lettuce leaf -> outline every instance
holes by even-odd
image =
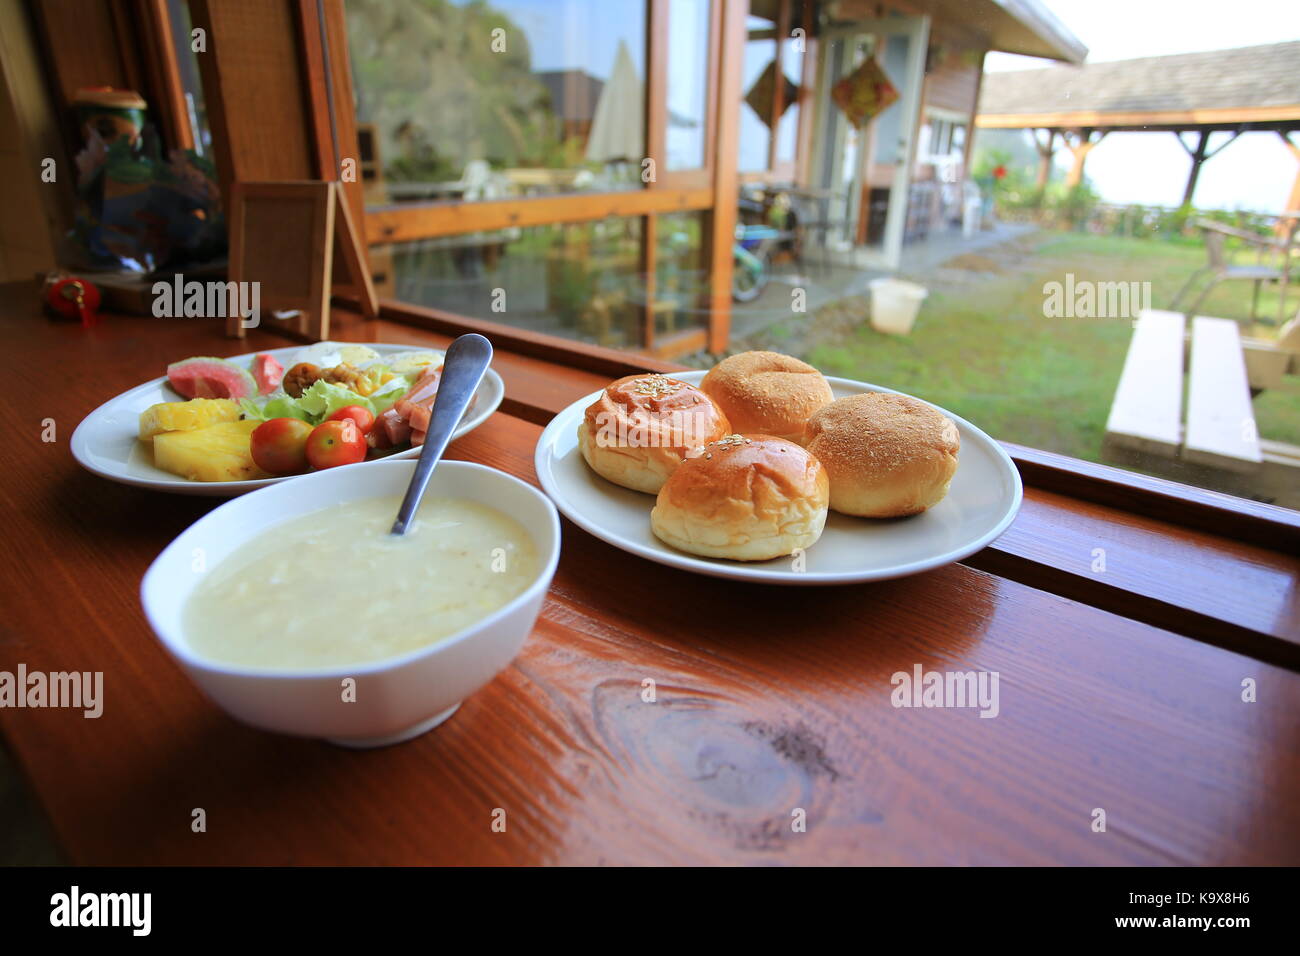
[[[369,398],[376,417],[390,408],[404,395],[410,390],[417,375],[397,375],[396,377],[378,388]]]
[[[412,386],[407,376],[398,375],[368,396],[362,396],[346,386],[319,380],[306,389],[298,399],[282,393],[274,394],[260,404],[254,399],[244,399],[239,403],[246,418],[264,421],[280,417],[296,418],[314,425],[323,421],[340,408],[355,405],[365,408],[377,417],[392,406]]]
[[[352,405],[358,405],[366,408],[373,413],[373,407],[368,400],[345,386],[327,382],[323,379],[315,382],[305,390],[297,401],[299,407],[309,415],[314,422],[322,421],[338,409]]]
[[[297,401],[288,395],[278,395],[266,400],[259,404],[257,400],[245,398],[240,400],[240,406],[245,418],[266,421],[271,419],[285,417],[294,418],[313,423],[312,417],[298,405]]]

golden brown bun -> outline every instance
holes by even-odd
[[[945,496],[957,467],[960,437],[954,422],[930,406],[912,397],[882,393],[868,393],[842,398],[821,409],[809,422],[805,445],[825,466],[830,477],[830,508],[844,514],[869,517],[899,517],[917,514],[937,504]]]
[[[829,491],[827,473],[820,462],[799,445],[773,436],[759,435],[732,435],[695,451],[669,476],[650,515],[653,534],[671,546],[691,554],[745,561],[769,560],[812,545],[820,538],[826,520]]]
[[[690,450],[728,434],[729,422],[713,401],[697,387],[650,373],[624,377],[610,384],[587,410],[578,430],[579,448],[591,469],[616,484],[647,493],[655,494]]]
[[[707,373],[700,386],[719,406],[726,415],[733,431],[744,434],[766,434],[801,443],[807,422],[811,415],[834,399],[831,388],[822,374],[810,365],[789,356],[767,351],[750,351],[726,358]]]

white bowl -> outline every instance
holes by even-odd
[[[428,731],[450,716],[463,699],[486,684],[515,657],[532,629],[559,560],[560,530],[557,512],[546,495],[510,475],[481,465],[458,461],[442,461],[433,474],[427,494],[468,499],[493,507],[517,520],[534,541],[541,569],[525,592],[471,627],[427,647],[400,656],[351,666],[294,670],[246,668],[207,660],[192,650],[183,636],[183,610],[205,567],[213,568],[246,542],[282,522],[345,500],[403,494],[415,467],[415,461],[381,461],[362,468],[331,469],[260,489],[220,506],[179,535],[156,559],[142,579],[142,603],[152,628],[170,655],[214,702],[239,721],[274,732],[324,738],[345,746],[370,747],[400,742]],[[355,679],[354,701],[344,701],[343,680]],[[359,598],[368,592],[364,580],[356,585]]]

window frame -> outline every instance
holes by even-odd
[[[708,329],[691,330],[666,342],[655,340],[654,303],[658,215],[666,213],[701,212],[712,217],[700,255],[708,259],[714,283],[730,288],[730,237],[736,212],[720,210],[719,155],[724,142],[718,132],[726,117],[720,106],[724,22],[747,0],[709,0],[709,62],[706,74],[705,156],[702,167],[683,170],[666,169],[667,73],[670,57],[669,0],[646,0],[646,158],[653,162],[654,176],[639,188],[609,192],[567,194],[469,202],[439,201],[385,204],[362,209],[361,220],[367,246],[524,226],[566,225],[615,217],[641,218],[640,273],[645,276],[646,304],[642,319],[641,348],[650,355],[681,355],[725,340],[731,301],[710,297]],[[350,96],[335,99],[335,113],[348,113],[354,129],[356,121]],[[341,17],[342,0],[329,0],[327,6],[337,6],[341,16],[332,18],[331,31],[347,30]],[[346,50],[346,36],[331,39],[330,48]],[[717,249],[726,236],[726,259]]]
[[[337,168],[331,137],[320,135],[329,121],[324,69],[311,37],[322,35],[316,0],[219,0],[190,0],[195,23],[210,30],[203,80],[215,142],[227,144],[217,157],[224,192],[234,178],[292,178],[303,164],[323,175]],[[1300,512],[1005,442],[1027,486],[1144,515],[1257,546],[1291,552],[1300,551]],[[636,212],[652,220],[657,212],[698,209],[712,211],[713,302],[721,318],[700,337],[716,352],[725,344],[729,317],[730,244],[735,218],[737,131],[719,104],[740,101],[739,71],[722,69],[743,57],[748,0],[712,0],[711,143],[709,180],[701,186],[664,181],[644,190],[563,198],[584,207],[583,218],[605,218],[592,203],[631,203]],[[492,336],[501,351],[613,377],[648,369],[670,373],[683,367],[652,355],[633,354],[386,299],[380,306],[383,319],[450,336],[475,330]],[[160,0],[133,0],[130,17],[150,19],[138,38],[128,27],[137,20],[119,18],[115,49],[97,49],[101,59],[117,57],[126,76],[149,77],[151,82],[178,82],[166,63],[170,52],[158,48],[170,35],[166,4]],[[351,103],[343,0],[323,0],[339,138],[343,151],[358,157],[355,116],[338,106]],[[293,62],[240,60],[241,43],[221,44],[221,37],[255,27],[271,14],[282,23],[286,10],[297,29],[290,39],[298,53]],[[49,83],[57,90],[66,73],[84,68],[85,48],[51,36],[53,16],[61,9],[55,0],[33,0],[34,20],[46,48]],[[291,83],[302,113],[288,118],[228,109],[225,79],[234,76],[242,85],[234,93]],[[283,149],[235,154],[229,141],[229,123],[237,116],[243,145],[259,134],[272,137],[280,122],[295,122],[307,133],[294,141],[299,153],[286,156]],[[571,222],[571,218],[545,219],[556,197],[537,197],[506,204],[516,209],[514,224],[534,215],[539,224]],[[648,0],[649,36],[663,36],[666,0]],[[114,0],[83,0],[101,16],[123,16]],[[344,183],[350,204],[361,213],[362,181]],[[480,217],[511,217],[509,210],[485,202]],[[808,28],[804,76],[816,59],[815,42]],[[802,145],[812,111],[805,109],[800,121]],[[666,54],[660,41],[650,51],[647,62]],[[175,108],[175,88],[160,95]],[[800,146],[797,156],[806,164],[808,152]],[[339,304],[356,306],[355,300],[338,297]],[[364,217],[368,237],[374,226]]]

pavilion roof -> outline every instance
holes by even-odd
[[[1217,127],[1222,128],[1276,128],[1280,125],[1300,126],[1300,41],[1275,44],[1078,65],[1057,65],[1035,70],[987,73],[983,80],[976,124],[983,127],[1087,127],[1116,129]]]

